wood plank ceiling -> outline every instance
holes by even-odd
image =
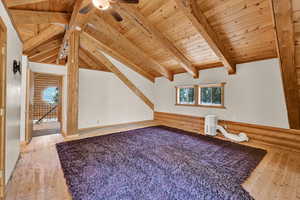
[[[99,41],[102,51],[120,60],[136,71],[148,78],[153,80],[154,77],[164,76],[170,80],[174,74],[188,71],[195,78],[198,70],[213,67],[225,66],[229,63],[229,72],[234,72],[235,64],[277,57],[276,47],[271,10],[269,0],[141,0],[137,6],[130,6],[123,4],[115,4],[114,8],[119,11],[124,20],[120,22],[115,21],[110,14],[96,9],[89,17],[83,30],[83,42],[88,38]],[[62,48],[62,43],[65,33],[65,25],[69,23],[76,0],[5,0],[24,43],[30,47],[24,51],[32,62],[57,63],[58,53]],[[109,71],[100,61],[93,57],[89,49],[81,45],[79,62],[82,67],[100,70]],[[192,4],[191,12],[197,17],[193,20],[181,5]],[[144,24],[139,26],[139,22]]]
[[[295,47],[295,63],[297,74],[297,86],[299,94],[300,94],[300,2],[296,0],[294,0],[292,4],[293,12],[293,17],[294,33],[294,37],[295,43],[294,41]]]
[[[117,22],[108,11],[101,11],[95,8],[88,14],[84,15],[77,12],[92,0],[5,0],[16,27],[24,43],[24,53],[29,56],[29,60],[42,63],[65,64],[67,60],[63,59],[67,53],[69,35],[74,30],[80,31],[79,54],[78,59],[79,67],[110,72],[112,70],[111,66],[107,67],[99,57],[103,52],[115,58],[146,78],[152,81],[157,77],[163,76],[172,82],[174,74],[187,72],[194,77],[198,77],[199,70],[216,67],[226,67],[229,74],[235,74],[236,64],[278,57],[281,61],[282,76],[290,124],[291,128],[300,129],[300,103],[294,103],[299,101],[300,87],[300,58],[299,37],[300,5],[298,0],[287,0],[287,4],[280,0],[144,0],[140,0],[139,5],[131,5],[119,3],[112,3],[111,7],[122,16],[123,21]]]

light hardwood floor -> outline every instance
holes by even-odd
[[[67,188],[55,147],[56,143],[64,141],[61,135],[57,134],[33,138],[32,142],[22,150],[21,157],[18,163],[15,171],[7,189],[7,200],[67,200],[71,198]],[[267,145],[250,142],[248,145],[266,149],[268,153],[264,159],[254,171],[250,177],[243,185],[251,194],[257,200],[300,200],[300,153],[290,151]],[[107,127],[99,129],[92,134],[83,134],[74,139],[97,135],[96,132],[100,135],[150,126],[156,124],[152,122],[141,123],[111,127]]]

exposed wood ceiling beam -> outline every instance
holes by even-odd
[[[213,68],[224,67],[223,63],[221,62],[214,62],[210,63],[206,63],[202,64],[194,65],[197,70],[201,72],[201,70],[204,70]],[[182,68],[178,68],[180,69],[173,70],[172,73],[174,74],[187,73],[185,72],[187,71]]]
[[[76,0],[74,7],[69,24],[69,26],[65,33],[61,47],[58,54],[57,63],[59,63],[60,58],[64,59],[66,57],[61,57],[61,55],[65,53],[64,52],[68,42],[69,38],[71,34],[74,30],[81,31],[81,30],[87,22],[90,15],[92,15],[93,11],[91,11],[87,14],[80,14],[80,10],[91,2],[91,0]]]
[[[99,67],[88,64],[86,62],[85,63],[81,57],[79,57],[80,61],[79,59],[79,67],[80,69],[84,69],[98,71],[107,72],[111,72],[109,71],[106,69],[106,70],[102,68],[97,68]]]
[[[112,4],[113,8],[114,8],[124,17],[125,17],[133,24],[137,27],[144,33],[148,35],[152,38],[155,38],[161,45],[162,46],[169,51],[185,70],[189,73],[194,77],[198,77],[199,73],[189,60],[178,50],[176,46],[163,35],[161,31],[160,31],[144,16],[135,8],[133,6],[124,4]]]
[[[45,57],[37,61],[38,62],[43,62],[56,55],[57,55],[58,51],[58,49],[53,49],[55,50],[50,51]]]
[[[68,90],[67,101],[67,129],[66,133],[67,135],[71,135],[75,134],[78,130],[78,105],[79,101],[78,97],[79,87],[79,52],[80,36],[79,38],[80,33],[77,31],[73,31],[70,36],[69,45],[70,43],[69,56],[69,57],[67,65],[67,86]]]
[[[48,49],[52,49],[58,47],[56,46],[60,47],[62,40],[63,39],[53,39],[55,40],[51,40],[44,43],[40,45],[32,50],[28,52],[27,51],[27,56],[30,57],[31,57],[44,51]]]
[[[88,69],[90,68],[90,65],[85,62],[79,54],[79,65],[81,68]]]
[[[56,60],[57,52],[56,54],[52,56],[47,59],[46,59],[39,63],[41,63],[54,64]]]
[[[59,49],[59,45],[55,46],[52,46],[54,47],[46,49],[45,50],[32,56],[27,57],[30,59],[28,60],[39,60],[43,59],[45,55],[48,55],[46,54],[54,50],[58,50]]]
[[[19,10],[11,9],[9,10],[13,17],[17,25],[18,24],[48,24],[55,23],[68,24],[70,19],[70,15],[65,13],[57,12],[36,11],[26,10]]]
[[[96,66],[91,65],[84,61],[85,60],[81,57],[83,56],[79,56],[79,68],[82,69],[92,70],[106,72],[111,72],[107,70],[105,66],[105,71],[104,68],[100,68]]]
[[[229,74],[234,74],[236,71],[236,65],[232,60],[221,41],[210,25],[205,16],[198,7],[198,6],[195,0],[175,0],[176,4],[185,15],[190,20],[193,25],[207,42],[208,44],[214,52],[221,60],[224,65],[228,70]]]
[[[59,48],[55,48],[57,49],[54,49],[50,51],[47,52],[41,56],[37,59],[31,59],[31,61],[36,62],[45,62],[43,61],[47,60],[52,57],[56,55],[57,55]]]
[[[108,24],[99,16],[94,16],[92,22],[95,28],[99,30],[105,29],[106,32],[110,34],[111,38],[114,38],[114,43],[121,49],[122,49],[126,48],[126,52],[132,56],[130,57],[134,56],[138,58],[144,63],[140,63],[144,65],[145,65],[146,62],[151,68],[159,73],[163,76],[172,81],[173,79],[173,74],[164,66],[159,63],[149,56],[141,49],[132,43],[132,42],[119,32]]]
[[[40,2],[50,1],[48,0],[5,0],[7,5],[9,8],[12,7],[25,5],[29,4],[42,3]]]
[[[79,56],[82,60],[83,61],[86,63],[89,68],[90,69],[103,71],[107,71],[109,72],[111,71],[107,69],[103,63],[102,63],[86,50],[82,48],[80,48],[79,51]]]
[[[118,52],[113,49],[105,43],[105,40],[102,40],[94,29],[87,27],[84,33],[82,33],[81,43],[86,40],[88,42],[96,42],[97,47],[107,54],[115,58],[115,59],[120,61],[124,64],[130,68],[134,71],[138,73],[152,82],[154,82],[155,77],[153,75],[146,71],[138,65],[133,62]]]
[[[45,29],[36,36],[26,41],[23,45],[23,50],[25,54],[37,47],[46,41],[50,38],[54,37],[54,36],[64,32],[64,30],[65,30],[63,26],[55,25],[49,25],[49,27]]]
[[[110,71],[114,73],[126,86],[142,100],[150,109],[154,110],[154,105],[138,88],[121,72],[117,67],[112,64],[108,58],[100,51],[96,45],[93,45],[96,43],[92,43],[90,44],[89,45],[88,43],[91,54],[107,67]]]
[[[110,72],[104,65],[103,63],[100,67],[100,65],[93,65],[89,64],[86,62],[84,60],[85,57],[81,56],[83,55],[82,53],[83,49],[80,49],[79,56],[80,59],[79,66],[80,69],[85,69],[99,71]],[[43,63],[52,63],[56,65],[55,63],[58,50],[57,48],[56,51],[57,49],[56,53],[52,53],[49,55],[45,56],[39,60],[35,59],[31,59],[30,62]],[[56,66],[66,67],[66,65],[58,65]],[[100,62],[99,60],[98,62]],[[89,55],[90,57],[90,54]]]
[[[276,34],[277,49],[281,64],[282,78],[285,95],[287,108],[290,127],[292,129],[300,129],[300,109],[299,94],[297,84],[297,72],[295,62],[295,54],[294,33],[294,29],[292,11],[292,2],[289,0],[285,1],[279,0],[270,0],[271,7]]]

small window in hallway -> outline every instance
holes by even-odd
[[[50,87],[46,88],[43,92],[43,100],[48,103],[51,104],[58,104],[59,96],[59,91],[57,87]]]

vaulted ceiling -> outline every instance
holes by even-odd
[[[89,0],[64,0],[6,0],[7,6],[14,20],[16,26],[24,43],[24,53],[28,55],[31,61],[46,63],[58,63],[63,64],[66,63],[58,58],[66,46],[68,28],[80,22],[81,31],[80,50],[79,54],[81,67],[109,71],[91,52],[91,45],[95,46],[110,55],[120,60],[136,71],[149,79],[162,76],[172,80],[173,74],[187,72],[196,78],[198,70],[214,67],[226,67],[229,73],[235,73],[235,64],[277,57],[274,28],[269,0],[150,0],[140,0],[139,5],[119,4],[113,4],[113,8],[123,17],[123,22],[117,22],[108,12],[95,9],[90,13],[82,16],[78,11],[83,5],[91,1]]]
[[[218,67],[225,67],[230,75],[236,73],[236,64],[278,57],[280,57],[282,77],[289,119],[291,128],[300,128],[299,79],[299,27],[299,17],[300,5],[298,0],[150,0],[140,0],[137,5],[119,3],[130,0],[111,0],[111,9],[105,11],[98,10],[93,5],[89,12],[85,13],[81,12],[93,0],[4,0],[16,28],[23,42],[23,53],[29,56],[30,61],[65,65],[68,61],[68,53],[71,33],[79,32],[79,52],[73,51],[79,59],[79,67],[116,73],[104,58],[102,52],[108,54],[151,81],[162,76],[172,81],[175,74],[187,72],[193,77],[198,77],[202,69]],[[111,14],[110,10],[118,12],[123,20],[118,22]]]

